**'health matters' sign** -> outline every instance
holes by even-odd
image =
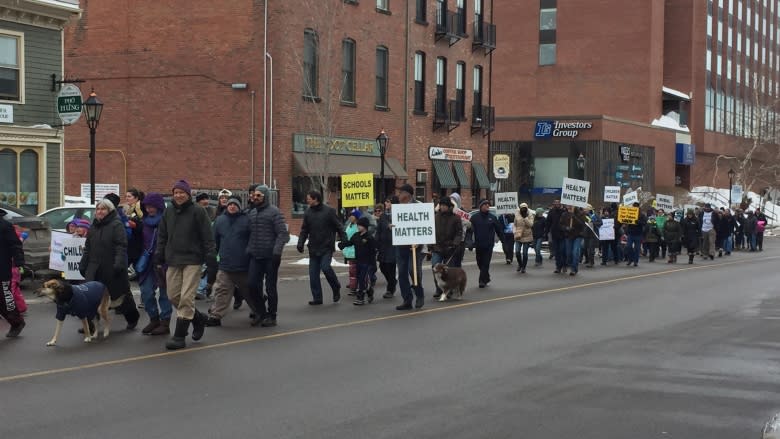
[[[588,198],[590,182],[586,181],[568,178],[564,177],[562,186],[561,203],[567,205],[586,208],[588,204]]]
[[[497,215],[509,214],[514,214],[518,207],[517,192],[506,192],[502,193],[495,193],[496,206],[495,204]]]
[[[394,246],[401,245],[426,244],[432,244],[436,243],[435,232],[434,207],[433,203],[409,203],[407,204],[394,204],[391,211],[392,215],[392,242]]]

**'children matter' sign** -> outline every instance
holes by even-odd
[[[621,195],[621,190],[620,186],[604,186],[604,203],[619,203]]]
[[[588,204],[588,198],[590,182],[586,181],[568,178],[564,177],[562,186],[561,203],[567,205],[586,208]]]
[[[409,203],[407,204],[393,204],[391,212],[392,214],[392,241],[393,245],[433,244],[436,242],[435,232],[434,205],[431,203]]]

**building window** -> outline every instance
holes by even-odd
[[[351,39],[344,39],[342,45],[343,52],[342,73],[342,77],[343,81],[341,95],[341,101],[348,103],[355,103],[355,67],[356,63],[355,54],[355,41]]]
[[[415,52],[414,77],[414,111],[419,112],[425,112],[425,53],[421,52]]]
[[[457,25],[458,28],[456,33],[460,35],[465,35],[466,33],[467,14],[466,13],[466,0],[456,0],[456,14],[458,22]]]
[[[427,0],[416,0],[416,21],[419,23],[427,23]]]
[[[540,44],[539,49],[539,65],[554,65],[556,62],[556,44]]]
[[[24,78],[23,65],[23,34],[4,31],[0,35],[0,100],[23,102],[23,82]]]
[[[473,94],[474,104],[477,108],[482,106],[482,66],[475,66],[473,70]]]
[[[446,74],[447,60],[443,57],[438,57],[436,67],[436,107],[435,109],[437,118],[446,118],[446,110],[447,106],[446,97]]]
[[[456,80],[455,78],[456,86],[456,96],[457,120],[465,120],[465,73],[466,67],[464,62],[458,62],[456,65]]]
[[[376,8],[379,10],[385,11],[389,11],[389,0],[376,0]]]
[[[317,87],[318,83],[318,38],[316,32],[311,29],[306,29],[304,33],[303,66],[303,94],[305,98],[314,98],[318,96],[318,91]]]
[[[555,30],[557,23],[557,9],[553,8],[549,9],[540,9],[540,30]]]
[[[5,148],[0,151],[0,202],[15,207],[21,208],[35,214],[38,214],[39,197],[39,156],[37,152],[29,149]]]
[[[388,102],[387,98],[388,94],[388,49],[382,45],[376,48],[376,100],[375,104],[377,107],[386,108],[388,107]]]

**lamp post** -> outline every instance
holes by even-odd
[[[735,175],[735,171],[733,169],[729,169],[728,173],[729,181],[729,209],[731,209],[733,205],[732,202],[733,183],[733,179]]]
[[[576,161],[577,168],[582,172],[582,178],[584,181],[585,177],[585,169],[586,159],[582,152],[580,153]]]
[[[381,199],[380,202],[384,202],[385,198],[385,187],[386,187],[384,178],[385,162],[385,153],[386,155],[389,139],[383,128],[376,139],[379,148],[380,154],[381,163],[380,172],[380,195]]]
[[[86,114],[86,119],[90,132],[90,182],[91,204],[95,205],[95,170],[96,154],[95,139],[96,131],[102,112],[103,104],[97,97],[93,89],[83,106]]]
[[[533,210],[533,194],[534,186],[535,170],[535,166],[533,162],[531,162],[528,173],[529,177],[529,204]]]

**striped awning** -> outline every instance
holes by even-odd
[[[453,165],[456,177],[460,184],[459,186],[463,189],[470,189],[471,185],[469,180],[465,169],[464,162],[454,161]]]
[[[453,174],[451,166],[450,161],[442,160],[434,160],[432,161],[435,173],[439,182],[439,187],[449,189],[457,188],[458,185]]]
[[[478,189],[490,189],[490,181],[487,175],[486,169],[484,165],[480,163],[472,162],[472,170],[476,179]]]

